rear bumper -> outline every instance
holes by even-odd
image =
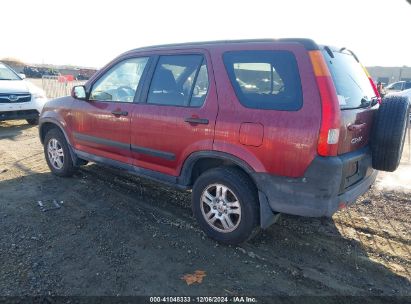
[[[354,203],[358,197],[367,191],[375,181],[378,172],[372,168],[371,154],[368,148],[363,149],[336,157],[316,157],[302,178],[289,178],[279,177],[263,173],[254,173],[253,177],[257,184],[259,191],[260,200],[266,200],[272,211],[297,215],[313,217],[332,216],[340,207]]]

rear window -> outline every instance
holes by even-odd
[[[243,106],[249,108],[260,109],[283,110],[287,110],[291,111],[300,109],[303,101],[300,76],[295,56],[290,51],[234,51],[230,52],[226,52],[223,56],[225,66],[237,97]]]
[[[354,57],[350,54],[337,52],[333,52],[335,58],[331,58],[324,50],[324,56],[332,76],[337,92],[340,108],[345,109],[358,108],[370,105],[372,99],[376,95],[364,70],[360,63],[356,61]]]

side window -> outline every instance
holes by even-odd
[[[206,64],[204,59],[202,64],[198,73],[196,81],[194,86],[192,95],[190,103],[190,106],[195,107],[201,107],[203,104],[205,100],[208,90],[209,84],[208,73]]]
[[[223,54],[224,63],[234,90],[241,104],[249,108],[262,109],[283,110],[294,111],[300,109],[303,101],[300,76],[295,56],[290,51],[234,51]]]
[[[391,89],[396,90],[402,90],[402,83],[400,82],[396,83],[391,87]]]
[[[405,84],[405,88],[403,89],[410,89],[411,87],[411,82],[406,82]]]
[[[153,104],[179,106],[201,106],[204,101],[208,86],[208,78],[206,66],[203,56],[199,55],[171,55],[167,56],[161,56],[157,64],[150,87],[146,103]]]
[[[119,63],[112,68],[107,72],[94,84],[90,94],[90,100],[120,102],[133,102],[135,94],[139,84],[140,80],[148,61],[148,57],[142,57],[125,60]]]

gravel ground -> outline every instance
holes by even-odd
[[[0,122],[0,295],[182,295],[364,295],[411,296],[411,229],[410,164],[404,161],[398,174],[381,174],[375,187],[358,200],[357,204],[334,215],[332,219],[303,218],[294,216],[282,215],[279,221],[252,241],[238,247],[222,246],[207,238],[200,230],[191,214],[189,193],[177,191],[146,180],[94,164],[85,165],[73,178],[58,178],[49,173],[38,138],[38,128],[27,125],[24,121]],[[194,274],[198,269],[205,272],[202,282],[189,285],[181,278],[186,274]],[[43,212],[38,203],[41,199],[45,208],[54,207],[53,200],[57,201],[60,208]]]

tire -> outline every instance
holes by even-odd
[[[39,120],[38,118],[34,118],[32,119],[28,119],[26,120],[29,125],[38,125],[39,121]]]
[[[400,162],[404,144],[407,129],[409,121],[409,103],[407,97],[401,96],[389,96],[384,98],[376,114],[374,122],[371,140],[372,160],[372,165],[374,169],[384,171],[392,172],[396,170]]]
[[[242,171],[236,168],[226,167],[222,167],[209,170],[200,175],[193,186],[192,201],[192,206],[194,215],[203,231],[211,238],[221,243],[233,245],[244,242],[256,235],[259,230],[259,205],[257,191],[256,187],[247,175]],[[223,190],[226,189],[225,195],[219,195],[217,191]],[[229,220],[225,220],[228,216]]]
[[[52,173],[58,176],[65,177],[69,177],[73,175],[76,170],[76,168],[73,163],[68,145],[66,140],[63,134],[59,129],[53,128],[47,132],[44,142],[44,152],[47,163]]]

